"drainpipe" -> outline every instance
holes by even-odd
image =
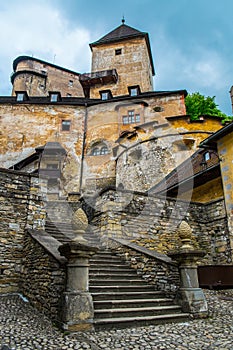
[[[82,186],[83,180],[83,169],[84,155],[86,140],[87,124],[87,118],[88,114],[87,109],[87,104],[85,101],[85,108],[84,125],[83,137],[82,150],[81,158],[80,173],[80,177],[79,192],[81,193]]]

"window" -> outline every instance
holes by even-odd
[[[128,124],[139,123],[140,121],[140,114],[135,114],[135,111],[134,110],[130,110],[129,112],[128,110],[128,114],[127,116],[123,116],[123,123],[124,125]]]
[[[130,90],[130,96],[137,96],[138,95],[138,91],[137,88],[133,88],[131,89]]]
[[[70,131],[71,123],[71,121],[69,120],[62,120],[62,122],[61,127],[62,131]]]
[[[17,96],[17,101],[24,101],[24,93],[18,93]]]
[[[51,102],[57,102],[58,100],[58,95],[56,94],[51,94],[50,99]]]
[[[99,148],[95,147],[92,151],[92,153],[91,154],[95,156],[100,155],[100,151]]]
[[[115,51],[115,55],[121,55],[122,53],[122,49],[120,48],[121,49],[116,49]]]
[[[73,80],[69,80],[68,86],[71,87],[73,86]]]
[[[67,92],[66,97],[72,97],[72,94],[68,93]]]
[[[19,103],[20,102],[30,99],[29,98],[26,91],[16,91],[16,99]]]
[[[112,95],[110,90],[102,90],[104,91],[99,91],[101,96],[102,101],[103,100],[107,100],[112,98]]]
[[[100,155],[104,155],[108,153],[108,148],[105,146],[103,146],[100,150]]]
[[[50,102],[57,102],[61,100],[61,97],[60,92],[49,92]]]
[[[210,153],[208,152],[207,151],[204,155],[204,160],[206,163],[209,159],[210,161]]]
[[[109,153],[108,147],[102,142],[101,143],[95,144],[93,148],[92,149],[90,154],[93,156],[105,155]]]
[[[136,96],[140,94],[140,89],[139,85],[135,85],[137,86],[132,86],[128,87],[129,95],[132,96]]]
[[[101,99],[103,100],[107,100],[108,98],[108,93],[106,92],[101,94]]]

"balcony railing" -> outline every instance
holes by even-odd
[[[101,84],[105,84],[113,82],[116,82],[118,78],[118,75],[116,69],[110,69],[112,70],[107,70],[89,73],[87,73],[81,74],[79,78],[82,85],[90,85]]]

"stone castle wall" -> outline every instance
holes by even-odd
[[[0,174],[0,196],[1,200],[0,205],[0,215],[1,219],[0,224],[0,254],[1,258],[0,267],[0,293],[19,291],[20,287],[21,271],[22,266],[21,262],[24,255],[24,240],[25,230],[29,228],[36,229],[43,229],[45,221],[45,212],[43,208],[43,203],[39,194],[40,189],[38,185],[38,178],[26,174],[22,174],[12,171],[1,169]]]
[[[150,249],[165,254],[179,247],[180,243],[176,230],[181,220],[186,220],[191,226],[193,233],[193,238],[195,247],[200,247],[206,251],[206,255],[201,264],[228,264],[232,263],[232,252],[230,246],[230,240],[224,203],[223,199],[205,204],[190,203],[167,198],[148,196],[137,192],[109,190],[103,193],[97,200],[95,205],[96,209],[96,214],[92,221],[92,225],[98,230],[99,234],[106,238],[124,238]]]
[[[21,279],[21,291],[37,309],[41,311],[52,319],[58,323],[61,318],[62,298],[65,287],[65,278],[66,274],[65,265],[60,263],[41,245],[30,236],[30,234],[26,234],[25,239],[24,246],[23,269]]]
[[[139,85],[142,92],[153,90],[152,69],[150,62],[147,45],[144,38],[134,38],[129,40],[113,43],[104,44],[92,47],[92,72],[101,71],[116,68],[118,75],[118,80],[116,84],[109,84],[105,86],[96,86],[91,89],[91,98],[99,98],[99,90],[107,89],[111,89],[113,96],[128,94],[127,86],[132,86]],[[121,50],[121,54],[117,55],[115,54],[115,50]]]

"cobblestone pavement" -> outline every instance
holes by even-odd
[[[27,303],[17,296],[0,296],[0,348],[4,349],[6,344],[6,349],[29,350],[39,349],[48,350],[56,349],[57,350],[84,350],[88,349],[95,350],[105,349],[126,350],[170,350],[175,349],[183,350],[187,349],[224,350],[233,349],[233,290],[227,290],[225,291],[205,291],[209,307],[209,318],[190,321],[186,322],[126,329],[84,333],[80,333],[75,335],[68,334],[64,334],[52,325],[51,321],[33,308]]]

